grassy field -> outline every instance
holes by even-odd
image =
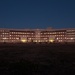
[[[4,43],[6,44],[0,44],[0,75],[75,75],[75,44],[8,44]]]

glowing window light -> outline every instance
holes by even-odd
[[[39,42],[37,40],[33,40],[33,42]]]
[[[20,41],[25,42],[27,41],[23,39]]]
[[[18,40],[20,38],[15,38]]]
[[[26,43],[28,41],[25,39],[21,39],[21,42]]]
[[[38,42],[41,42],[39,39]]]
[[[70,39],[73,40],[73,38]]]
[[[53,43],[54,41],[54,39],[50,39],[49,42]]]
[[[4,38],[2,39],[6,39],[8,38]]]
[[[58,37],[57,40],[59,39]]]

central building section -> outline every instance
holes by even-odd
[[[35,31],[35,41],[33,42],[41,42],[40,37],[40,31],[41,30],[37,29]]]

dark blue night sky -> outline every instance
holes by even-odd
[[[50,27],[57,28],[74,28],[75,26],[75,0],[0,0],[0,28],[46,28]]]

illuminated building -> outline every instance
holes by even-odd
[[[5,42],[12,43],[10,42],[16,43],[21,42],[25,43],[34,42],[48,42],[46,43],[52,42],[50,43],[57,42],[75,42],[75,28],[71,28],[61,29],[55,29],[51,28],[43,29],[10,29],[0,28],[0,42]]]

